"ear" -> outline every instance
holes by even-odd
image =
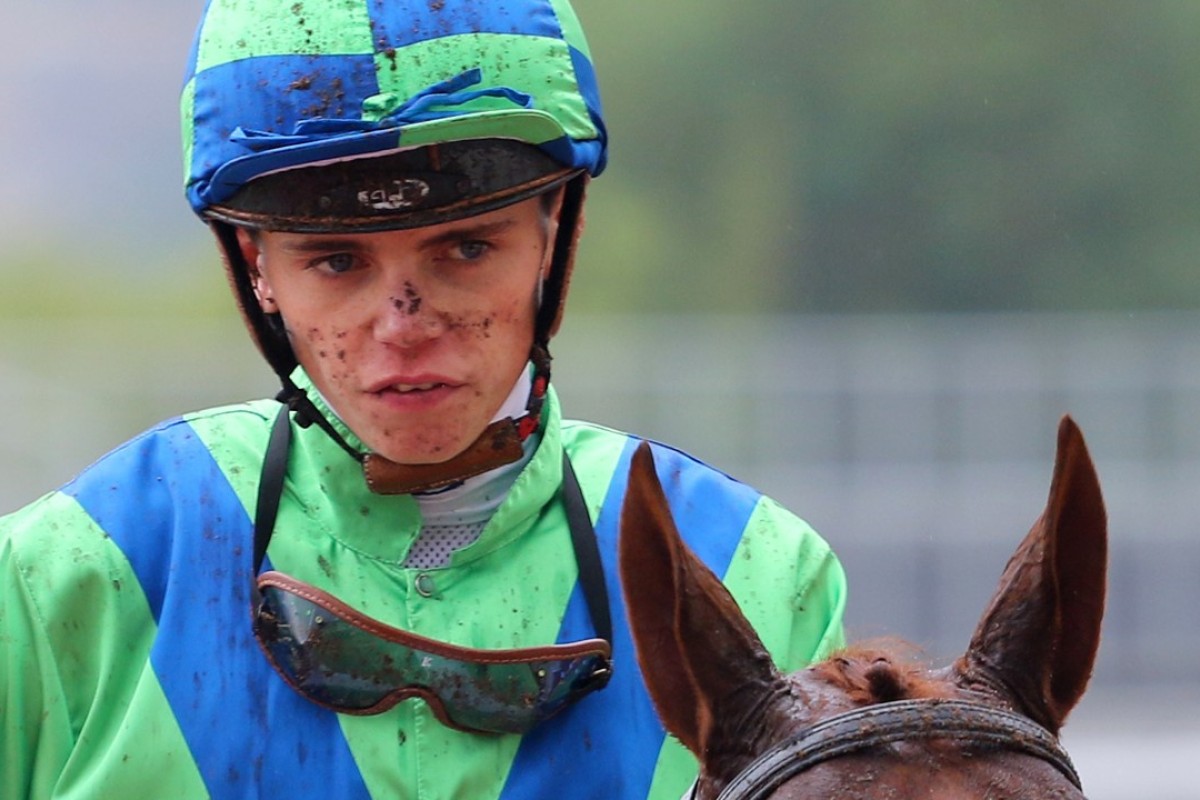
[[[561,186],[552,190],[551,197],[538,197],[538,202],[544,204],[540,210],[542,217],[544,233],[544,244],[540,274],[540,278],[543,282],[549,278],[553,265],[553,256],[561,222],[564,198],[564,190]]]
[[[642,443],[634,455],[622,514],[619,550],[621,581],[640,668],[653,701],[666,728],[703,761],[708,746],[721,721],[739,717],[750,705],[744,700],[781,679],[763,645],[722,583],[687,547],[678,534],[656,473],[649,444]]]
[[[248,230],[243,228],[237,228],[236,233],[239,247],[248,269],[250,279],[260,306],[265,313],[277,313],[279,310],[269,283],[263,269],[264,258],[261,246],[261,240]]]
[[[1002,689],[1024,712],[1055,734],[1085,691],[1098,650],[1106,589],[1107,547],[1106,516],[1098,479],[1079,428],[1069,417],[1063,417],[1058,430],[1058,449],[1047,507],[1007,565],[998,590],[974,634],[967,653],[956,665],[965,683]]]

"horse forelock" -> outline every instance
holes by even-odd
[[[843,694],[855,705],[868,705],[901,700],[950,697],[955,694],[955,687],[946,680],[934,677],[915,646],[899,641],[880,642],[876,641],[852,645],[835,653],[828,659],[814,666],[811,671],[814,676]]]

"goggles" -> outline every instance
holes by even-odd
[[[373,620],[329,594],[280,573],[269,570],[256,579],[259,598],[254,615],[254,633],[273,667],[293,689],[314,703],[341,713],[364,715],[382,713],[410,696],[424,699],[441,722],[456,729],[473,732],[524,733],[588,693],[605,685],[610,675],[610,644],[600,639],[534,648],[485,650],[462,647],[423,637]]]
[[[259,572],[274,523],[286,462],[290,425],[285,407],[276,423],[265,459],[255,526],[254,577],[251,584],[253,632],[270,664],[289,686],[311,702],[340,713],[367,715],[383,713],[410,696],[422,698],[444,725],[467,732],[524,733],[586,695],[605,686],[611,674],[611,625],[595,539],[574,475],[564,453],[563,494],[586,599],[600,637],[572,643],[526,648],[487,650],[460,646],[424,637],[374,620],[328,593],[276,571]]]

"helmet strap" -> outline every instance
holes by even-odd
[[[288,377],[297,365],[280,314],[266,314],[261,307],[254,289],[251,266],[246,261],[237,238],[237,230],[234,225],[211,219],[209,226],[217,239],[227,278],[239,307],[242,318],[260,352],[283,383],[284,391],[288,389]]]
[[[557,331],[561,322],[578,242],[582,229],[582,209],[589,176],[585,171],[570,180],[564,186],[550,272],[542,284],[535,328],[535,342],[548,349],[548,342]]]

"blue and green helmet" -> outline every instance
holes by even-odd
[[[304,230],[407,227],[478,213],[550,188],[576,173],[599,174],[606,162],[606,137],[597,85],[587,44],[576,15],[566,0],[210,0],[194,40],[181,102],[187,196],[194,210],[205,218],[258,227]],[[309,193],[312,205],[289,211],[282,200],[297,196],[295,170],[318,185]],[[358,164],[366,157],[392,159]]]

